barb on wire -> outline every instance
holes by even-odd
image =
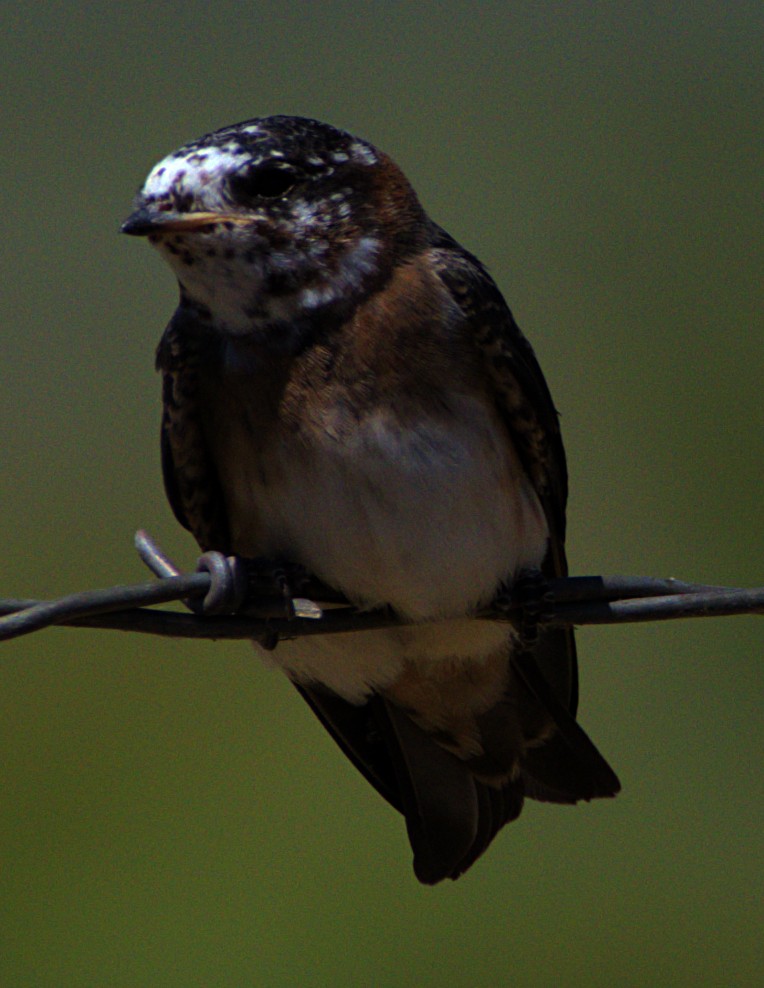
[[[305,574],[299,585],[301,596],[285,598],[252,584],[251,576],[243,575],[235,556],[227,560],[218,553],[206,554],[199,561],[200,572],[183,574],[144,531],[137,532],[135,542],[140,558],[160,580],[156,582],[80,592],[52,601],[0,599],[0,642],[54,625],[102,628],[174,637],[216,639],[256,639],[272,648],[280,640],[310,635],[381,629],[406,623],[390,609],[359,611],[336,591]],[[560,625],[606,624],[742,614],[764,614],[764,588],[744,589],[683,583],[672,578],[584,576],[549,580],[548,599],[544,599],[544,623]],[[511,621],[521,606],[511,602],[487,606],[474,615],[479,620]],[[195,612],[205,610],[203,615],[152,609],[153,605],[182,600]],[[245,596],[246,604],[243,613],[237,613]]]

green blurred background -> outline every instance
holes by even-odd
[[[145,578],[130,546],[133,529],[145,525],[186,565],[195,549],[165,506],[158,465],[159,383],[153,371],[153,348],[176,303],[172,276],[148,246],[116,235],[134,192],[153,162],[186,140],[239,119],[276,112],[316,116],[369,138],[398,159],[433,216],[488,264],[536,348],[560,409],[571,466],[570,555],[573,573],[636,573],[751,586],[764,583],[762,520],[762,156],[764,8],[758,3],[173,3],[34,3],[2,6],[3,175],[2,561],[0,595],[43,596]],[[54,630],[3,646],[0,667],[0,986],[618,986],[760,984],[762,961],[762,618],[738,618],[581,630],[582,721],[622,776],[620,798],[572,809],[531,804],[465,879],[426,890],[414,881],[403,824],[343,758],[287,682],[257,662],[247,644],[175,644],[127,634]]]

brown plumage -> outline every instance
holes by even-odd
[[[398,166],[371,145],[326,125],[300,118],[274,117],[246,122],[203,137],[165,159],[150,174],[124,232],[148,236],[174,268],[181,286],[181,303],[160,344],[157,363],[164,376],[163,462],[167,490],[174,512],[202,546],[245,556],[270,556],[301,564],[361,606],[390,606],[413,623],[398,629],[282,642],[274,655],[346,754],[385,798],[405,815],[418,878],[428,884],[463,873],[521,808],[524,795],[559,803],[615,794],[619,781],[576,722],[576,657],[572,630],[543,630],[533,650],[506,627],[472,619],[471,614],[526,570],[565,576],[566,465],[556,413],[536,358],[484,267],[429,219]]]

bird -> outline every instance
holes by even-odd
[[[363,611],[386,607],[400,621],[392,627],[283,640],[271,654],[355,767],[405,819],[416,879],[427,885],[458,878],[477,861],[505,824],[519,816],[525,797],[564,805],[617,794],[621,784],[576,719],[578,696],[575,637],[570,627],[480,620],[476,612],[500,597],[567,574],[565,543],[567,470],[557,411],[532,348],[484,265],[431,219],[398,164],[371,143],[320,120],[273,114],[209,132],[163,158],[149,173],[121,230],[148,240],[168,263],[179,282],[179,304],[158,345],[156,362],[163,379],[161,447],[165,489],[175,516],[202,547],[248,560],[267,559],[308,572]]]

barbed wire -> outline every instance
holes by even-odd
[[[275,593],[273,579],[260,579],[237,558],[209,552],[200,557],[197,573],[181,573],[146,531],[137,532],[134,541],[140,557],[159,579],[155,582],[79,592],[51,601],[0,599],[0,641],[15,638],[55,625],[109,629],[180,638],[219,639],[254,639],[271,648],[280,641],[315,634],[333,634],[396,627],[408,624],[390,609],[358,610],[338,592],[305,574],[299,583],[299,598]],[[745,589],[686,583],[672,578],[583,576],[554,579],[545,583],[540,623],[556,625],[594,625],[764,613],[764,588]],[[524,601],[500,598],[474,615],[477,620],[512,621],[521,611]],[[153,609],[155,605],[182,600],[194,613]]]

